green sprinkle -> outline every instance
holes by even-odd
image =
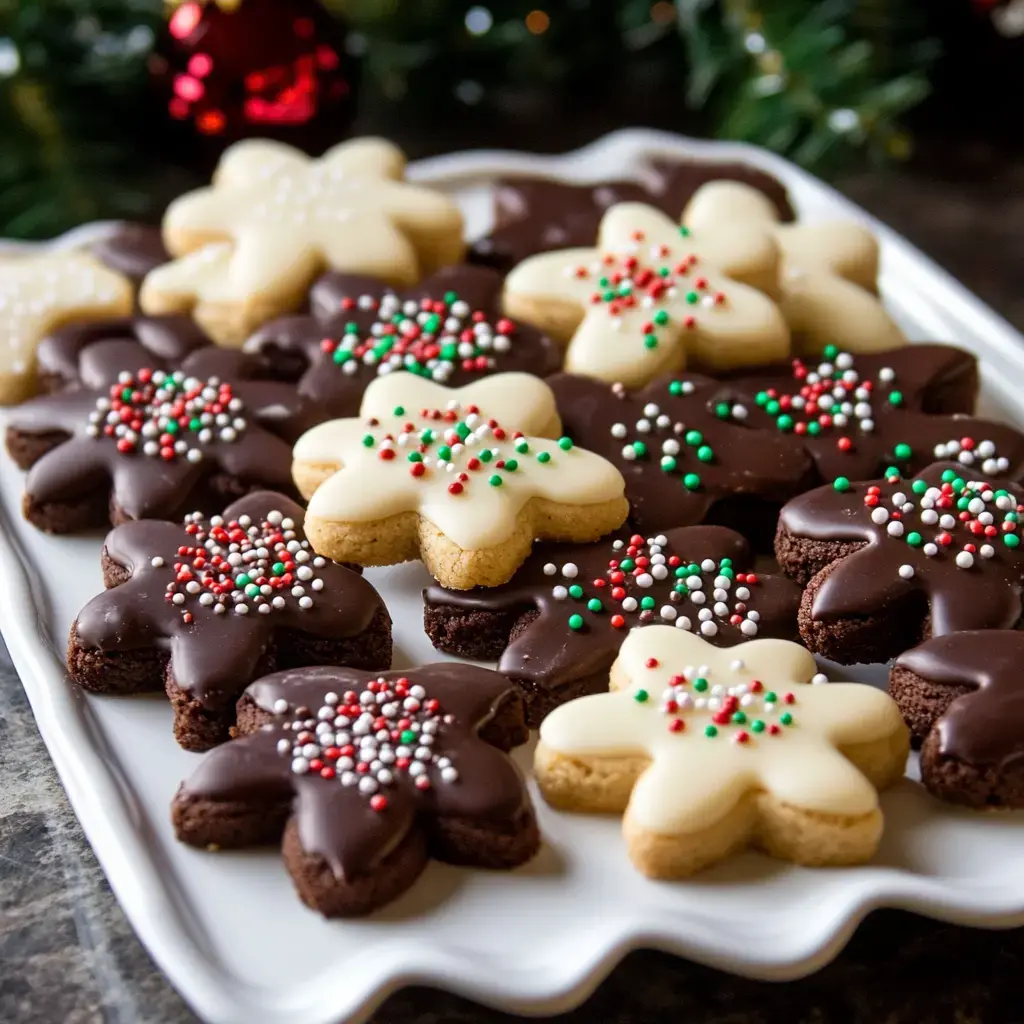
[[[243,573],[235,578],[235,582],[238,587],[243,587],[251,583],[251,578],[247,573]]]
[[[602,602],[596,598],[588,600],[587,607],[590,612],[597,613],[603,610]]]
[[[254,583],[251,583],[245,587],[245,593],[250,597],[254,598],[260,595],[260,587]]]
[[[700,486],[701,480],[698,474],[692,473],[688,473],[683,478],[684,486],[689,490],[695,490]]]
[[[454,361],[458,355],[457,344],[446,344],[441,347],[440,352],[440,357],[446,361]]]
[[[763,407],[769,402],[769,394],[765,391],[759,391],[755,397],[755,402],[759,407]]]
[[[700,296],[696,291],[691,291],[686,294],[685,299],[688,304],[692,305],[696,304],[699,300]]]
[[[694,681],[693,685],[695,690],[698,692],[703,692],[707,691],[709,685],[707,679],[703,677],[697,677]]]
[[[782,414],[776,418],[776,424],[780,430],[785,431],[792,430],[794,423],[793,418],[787,414]]]
[[[451,448],[447,445],[443,445],[438,448],[437,453],[438,458],[446,461],[450,459],[452,454]]]
[[[603,300],[607,302],[612,302],[616,297],[614,290],[606,290],[602,295]]]
[[[640,605],[641,609],[652,609],[655,607],[656,603],[655,599],[650,596],[646,596],[641,599]]]
[[[715,414],[720,418],[728,418],[731,413],[731,409],[728,403],[722,402],[716,404],[715,409]]]
[[[662,470],[669,473],[673,472],[677,467],[677,460],[671,456],[664,456],[661,460],[660,465]]]
[[[583,628],[584,621],[581,615],[577,614],[574,614],[569,617],[568,622],[570,629],[575,630],[579,630]]]
[[[778,699],[776,693],[773,691],[768,691],[764,697],[765,702],[770,703],[775,703]]]
[[[337,364],[341,364],[348,361],[354,357],[353,353],[350,350],[336,349],[333,354],[332,359]]]
[[[569,437],[565,436],[559,438],[557,443],[560,449],[564,451],[568,451],[572,449],[573,443]]]
[[[509,459],[505,461],[504,469],[508,472],[514,472],[518,469],[518,464],[517,460],[513,459]]]
[[[833,487],[835,491],[842,493],[851,490],[851,485],[849,479],[844,476],[838,476],[833,482]]]
[[[577,600],[583,597],[583,587],[577,584],[573,584],[568,589],[569,596]]]
[[[720,567],[731,567],[733,563],[731,558],[722,558],[720,561]]]
[[[793,723],[793,717],[790,713],[786,712],[780,716],[779,720],[781,724],[787,726]]]
[[[515,447],[516,452],[520,454],[527,454],[529,451],[529,444],[523,437],[516,442]]]
[[[501,486],[503,481],[500,475],[495,474],[489,477],[488,483],[493,487],[497,487]]]
[[[816,421],[807,422],[806,430],[808,435],[813,436],[818,436],[822,429],[820,424]]]
[[[166,424],[164,428],[166,432],[172,434],[172,435],[177,433],[179,429],[179,426],[177,422],[173,420],[169,420]]]
[[[487,463],[491,461],[493,457],[493,453],[488,447],[480,450],[478,457],[483,463]]]
[[[443,300],[446,304],[450,306],[458,300],[458,294],[454,291],[448,291],[443,295]]]
[[[745,713],[741,711],[736,711],[731,717],[732,722],[739,724],[745,724],[747,721],[747,717]]]
[[[775,416],[779,414],[782,407],[778,401],[774,399],[770,399],[765,406],[765,411],[770,415]]]
[[[653,319],[656,324],[663,326],[669,322],[669,314],[664,310],[659,310],[654,315]]]
[[[393,408],[393,415],[397,416],[401,416],[405,415],[405,408],[400,405]]]
[[[703,441],[703,436],[698,430],[688,430],[684,437],[686,444],[693,446],[699,446]]]
[[[928,486],[925,480],[915,480],[910,487],[915,494],[922,494],[926,492]]]
[[[365,434],[362,438],[362,442],[363,446],[368,448],[373,446],[375,442],[373,435],[369,434]]]
[[[649,698],[648,692],[644,689],[638,689],[633,696],[634,700],[639,703],[645,703]]]
[[[356,335],[360,333],[359,325],[355,322],[351,321],[345,324],[344,331],[347,334]]]
[[[903,401],[903,394],[897,390],[891,392],[889,395],[889,400],[890,404],[897,406],[901,405]]]
[[[706,463],[712,461],[714,457],[713,449],[707,445],[702,445],[697,452],[697,456],[699,460]]]
[[[670,395],[677,396],[683,393],[683,389],[682,382],[678,381],[671,381],[668,388]]]
[[[647,445],[643,442],[638,440],[632,443],[632,447],[638,458],[646,455],[648,450]]]
[[[753,721],[750,726],[751,730],[756,733],[764,732],[765,726],[764,721],[758,719]]]
[[[882,475],[887,479],[894,478],[899,478],[900,474],[898,467],[894,466],[888,466]]]
[[[1003,537],[1004,545],[1010,548],[1017,548],[1020,543],[1020,538],[1017,534],[1011,533],[1006,533]]]
[[[679,234],[684,238],[690,236],[690,228],[683,226],[679,226]]]
[[[620,561],[620,567],[623,571],[628,572],[635,568],[635,562],[631,559],[627,558]]]
[[[284,563],[280,562],[276,562],[272,567],[272,571],[273,575],[277,576],[281,576],[285,571],[285,567]]]
[[[912,454],[912,449],[910,445],[906,443],[898,443],[894,449],[894,456],[898,459],[904,460],[910,458]]]
[[[430,445],[435,439],[435,434],[429,427],[420,433],[420,441],[425,444]]]
[[[197,418],[192,418],[189,423],[189,429],[192,431],[197,431],[201,429],[202,425],[201,421]]]
[[[413,451],[406,456],[408,461],[413,463],[422,462],[422,454],[417,451]]]
[[[537,454],[536,458],[539,463],[545,464],[549,462],[551,458],[550,453],[543,451]]]
[[[838,345],[830,344],[824,347],[823,354],[827,360],[834,360],[839,353]]]
[[[469,435],[471,431],[467,424],[464,422],[459,422],[455,428],[456,432],[462,440],[465,440]]]
[[[658,339],[656,335],[652,334],[648,334],[644,336],[643,342],[646,349],[652,350],[658,346]]]
[[[952,482],[956,478],[956,474],[954,470],[950,469],[947,469],[942,472],[941,478],[942,482]]]
[[[704,735],[709,738],[715,738],[718,734],[718,730],[716,726],[712,724],[710,724],[705,727],[704,731]]]

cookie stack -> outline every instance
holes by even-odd
[[[574,185],[532,179],[496,185],[496,230],[466,251],[461,214],[450,198],[404,181],[404,156],[384,140],[359,139],[312,160],[285,146],[253,140],[228,149],[210,185],[171,203],[160,232],[128,224],[86,251],[45,255],[0,265],[8,343],[0,380],[9,454],[26,473],[23,514],[36,528],[61,535],[110,526],[99,556],[107,589],[81,610],[68,638],[68,674],[87,691],[124,694],[164,690],[172,706],[174,739],[204,757],[172,801],[173,824],[181,841],[213,849],[277,841],[302,901],[328,916],[362,915],[405,892],[430,860],[506,869],[530,860],[543,842],[523,776],[508,754],[540,729],[532,770],[544,800],[559,811],[621,812],[628,855],[647,876],[679,879],[748,845],[802,864],[847,865],[870,859],[884,827],[877,792],[903,776],[911,736],[922,745],[922,780],[938,797],[975,806],[1024,806],[1019,774],[1024,706],[1012,675],[1021,633],[1024,437],[1011,427],[972,417],[979,377],[973,356],[950,346],[906,343],[877,295],[878,245],[860,224],[796,224],[781,184],[749,167],[652,163],[642,181]],[[389,610],[362,570],[414,560],[426,567],[423,628],[441,653],[498,664],[496,671],[450,660],[396,671]],[[844,663],[894,660],[891,697],[863,684],[827,682],[812,655]],[[774,548],[778,568],[754,562]]]

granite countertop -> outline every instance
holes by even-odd
[[[0,646],[0,965],[0,1020],[20,1024],[91,1024],[95,1022],[178,1024],[195,1019],[148,958],[120,910],[65,798],[5,649]],[[785,986],[740,980],[663,954],[639,952],[628,957],[582,1008],[557,1020],[567,1022],[668,1020],[748,1024],[861,1021],[914,1024],[936,1021],[985,1022],[1021,1020],[1019,979],[1024,975],[1024,931],[982,932],[927,921],[887,910],[871,915],[835,962],[811,978]],[[1017,326],[1024,330],[1024,163],[997,159],[983,147],[959,155],[959,175],[940,177],[925,169],[864,173],[839,182],[846,193],[917,244]],[[425,1024],[440,1021],[510,1022],[518,1019],[434,990],[408,989],[390,998],[374,1017],[374,1024]]]

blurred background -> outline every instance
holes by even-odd
[[[968,235],[1007,255],[1004,233],[1014,224],[1010,249],[1024,233],[1022,150],[1024,139],[1024,0],[468,0],[0,0],[0,235],[40,239],[98,217],[157,220],[168,198],[206,178],[224,146],[245,136],[274,136],[316,154],[352,132],[386,134],[415,157],[460,148],[491,146],[550,151],[568,150],[619,126],[642,125],[762,144],[839,183],[847,192],[920,242],[941,229],[939,255],[957,257]],[[991,257],[963,264],[981,290],[1004,271]],[[1024,319],[1014,291],[1009,310]]]

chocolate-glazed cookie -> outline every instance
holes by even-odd
[[[526,740],[520,697],[503,676],[485,669],[448,663],[380,675],[340,668],[310,668],[269,675],[250,686],[238,706],[238,738],[207,755],[173,800],[172,816],[178,839],[198,847],[237,848],[282,840],[282,854],[302,902],[329,918],[362,915],[396,898],[413,884],[429,859],[476,867],[511,868],[527,861],[539,850],[539,832],[524,781],[506,751]]]
[[[29,470],[23,503],[24,516],[40,529],[64,534],[110,523],[147,518],[177,518],[189,511],[213,512],[252,489],[269,487],[292,493],[290,443],[314,422],[314,409],[299,397],[293,384],[254,379],[256,363],[240,352],[202,345],[185,320],[138,318],[99,328],[73,328],[49,338],[43,349],[50,380],[65,380],[67,389],[23,403],[8,419],[6,447],[20,468]]]
[[[722,420],[708,405],[720,383],[691,373],[675,378],[660,378],[638,392],[576,375],[556,375],[547,381],[554,390],[565,433],[581,445],[611,460],[625,477],[631,525],[643,532],[710,522],[735,528],[761,549],[768,548],[779,505],[812,485],[815,479],[812,464],[798,439],[779,433],[755,431]]]
[[[126,694],[165,690],[174,708],[174,737],[187,749],[202,750],[227,739],[234,720],[236,700],[253,679],[276,668],[336,663],[374,670],[390,667],[392,649],[390,616],[375,589],[357,573],[313,554],[304,536],[302,508],[281,493],[259,492],[245,497],[214,517],[187,516],[183,524],[146,520],[124,524],[107,534],[101,560],[107,589],[82,609],[70,631],[66,664],[72,679],[91,692]]]
[[[812,652],[842,663],[885,662],[928,638],[964,630],[1016,628],[1020,622],[1024,551],[1020,550],[1022,495],[1017,488],[988,483],[981,471],[946,462],[932,464],[911,480],[895,474],[875,481],[852,483],[844,477],[792,500],[780,512],[775,553],[784,572],[805,586],[799,617],[801,638]]]
[[[626,533],[588,545],[549,545],[538,547],[508,584],[459,592],[435,586],[425,589],[425,628],[434,646],[448,653],[480,660],[500,659],[498,668],[520,688],[526,701],[528,725],[535,728],[556,707],[576,697],[607,690],[609,670],[630,628],[669,623],[695,632],[717,646],[729,647],[756,636],[795,639],[800,589],[784,577],[753,573],[750,549],[741,535],[719,526],[678,528],[648,539]]]
[[[910,726],[916,741],[923,743],[920,762],[922,783],[938,798],[980,809],[1003,808],[1024,809],[1024,633],[1017,631],[980,630],[936,637],[900,656],[890,674],[890,690]]]
[[[109,234],[88,247],[90,252],[106,266],[123,274],[130,279],[137,290],[146,275],[154,268],[172,259],[164,245],[160,227],[133,222],[119,222]]]
[[[190,317],[179,315],[153,317],[139,316],[116,318],[66,326],[45,337],[37,348],[37,372],[41,390],[52,392],[65,388],[100,389],[115,383],[122,372],[145,365],[153,369],[167,370],[174,368],[193,352],[213,343]]]
[[[442,269],[411,289],[398,292],[379,280],[330,272],[319,279],[310,294],[311,315],[286,317],[269,322],[248,339],[243,349],[260,360],[267,373],[298,381],[298,389],[330,417],[358,416],[363,391],[377,376],[404,369],[456,388],[490,373],[521,371],[544,377],[561,367],[561,350],[535,327],[513,322],[500,313],[501,277],[495,272],[481,267],[457,266]]]
[[[892,466],[904,475],[913,474],[938,459],[955,459],[965,466],[977,466],[990,476],[1017,480],[1024,469],[1024,435],[1008,425],[956,414],[973,411],[978,378],[974,355],[946,344],[920,344],[878,353],[855,355],[827,347],[821,362],[794,360],[789,367],[773,367],[729,381],[709,401],[716,416],[757,430],[790,435],[802,442],[815,462],[820,479],[874,479]]]
[[[499,180],[495,187],[495,230],[471,245],[470,260],[506,272],[533,254],[565,248],[592,245],[603,215],[610,206],[625,202],[638,202],[657,207],[671,217],[678,219],[695,192],[709,181],[725,179],[744,182],[764,192],[776,207],[784,222],[795,219],[784,185],[767,173],[743,164],[658,160],[645,167],[640,181],[614,180],[583,185],[571,184],[546,178],[522,178]]]

